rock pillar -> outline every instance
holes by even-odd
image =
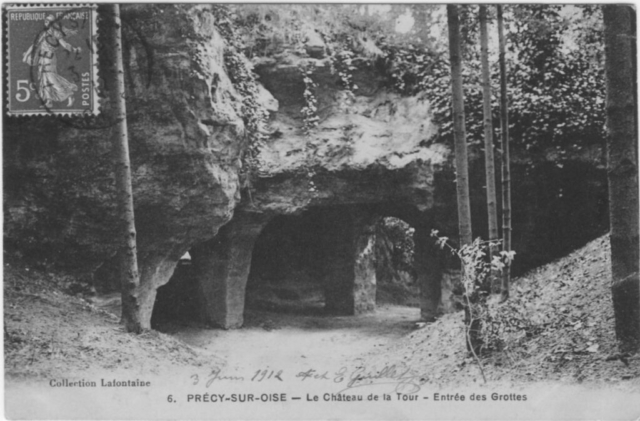
[[[157,289],[169,282],[174,272],[181,253],[171,253],[166,256],[155,256],[144,259],[140,259],[140,284],[138,292],[140,307],[140,315],[141,323],[144,329],[151,329],[151,320],[156,299]]]
[[[375,231],[372,217],[352,209],[338,209],[323,211],[323,229],[318,238],[322,247],[318,257],[322,259],[323,279],[325,287],[325,308],[328,313],[339,315],[355,315],[375,310],[376,284],[374,247],[375,243]]]
[[[246,213],[236,213],[231,221],[222,227],[215,238],[192,248],[190,252],[195,275],[199,286],[202,318],[205,323],[227,329],[234,329],[242,326],[245,300],[245,290],[250,270],[253,248],[256,240],[267,221],[266,216]]]
[[[140,252],[138,254],[140,284],[137,291],[140,308],[140,318],[143,329],[151,329],[151,321],[157,293],[157,288],[167,283],[171,278],[178,262],[185,249],[178,244],[173,247],[168,247],[163,250],[157,250],[155,254]],[[100,293],[118,291],[121,275],[120,258],[117,252],[113,257],[105,261],[95,274],[95,278]]]
[[[420,287],[421,318],[426,321],[434,321],[438,313],[441,296],[441,285],[443,273],[442,251],[435,244],[435,238],[431,237],[427,229],[423,227],[417,227],[414,236],[415,251],[414,258],[414,266]]]

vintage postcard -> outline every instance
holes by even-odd
[[[97,68],[97,16],[95,7],[79,5],[27,5],[5,6],[6,32],[8,42],[7,71],[7,111],[9,115],[94,115],[98,113]]]
[[[640,282],[638,278],[638,183],[635,9],[621,4],[185,4],[179,3],[73,4],[4,4],[3,231],[4,415],[7,419],[434,420],[635,420],[640,419]]]

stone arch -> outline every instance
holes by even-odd
[[[282,298],[301,299],[312,289],[315,297],[320,289],[320,299],[315,301],[316,309],[324,308],[327,314],[342,315],[360,314],[374,310],[376,281],[373,257],[374,215],[361,207],[343,205],[339,206],[316,206],[298,215],[281,215],[274,218],[264,230],[256,244],[252,262],[250,291],[255,297],[260,291],[277,295],[274,299]]]
[[[322,229],[320,221],[308,212],[299,214],[274,216],[264,228],[257,239],[252,256],[250,272],[246,294],[247,308],[258,310],[275,310],[285,312],[308,313],[318,313],[324,310],[324,292],[320,275],[322,267],[318,256],[321,252],[321,245],[314,234]]]
[[[434,216],[406,203],[376,203],[378,204],[318,206],[308,209],[300,216],[279,216],[274,219],[275,224],[286,224],[286,220],[308,219],[295,229],[306,229],[305,235],[312,238],[312,246],[295,241],[293,247],[298,250],[287,249],[284,253],[296,253],[301,248],[310,248],[315,258],[313,268],[324,290],[324,308],[327,313],[339,315],[361,314],[375,309],[377,283],[372,245],[377,220],[384,216],[391,216],[403,220],[414,228],[415,258],[414,266],[418,280],[420,295],[421,318],[428,321],[434,320],[438,314],[452,309],[447,301],[451,293],[449,285],[442,280],[449,278],[450,265],[445,254],[435,245],[435,241],[430,235],[432,229],[437,227]],[[254,272],[261,259],[267,260],[279,270],[287,263],[272,254],[261,257],[261,246],[259,241],[252,265]],[[271,243],[262,247],[271,250],[282,245],[275,245],[273,238]]]
[[[449,288],[443,293],[443,279],[448,271],[450,265],[447,261],[446,256],[435,244],[435,240],[431,236],[431,230],[439,228],[437,219],[431,211],[422,211],[417,207],[411,204],[386,202],[375,205],[374,210],[378,215],[395,217],[404,221],[414,228],[414,266],[420,290],[420,300],[421,318],[426,321],[433,321],[439,314],[450,310],[448,303],[443,301],[443,295],[447,298],[450,293]]]
[[[391,216],[401,219],[414,227],[415,259],[414,265],[420,289],[421,317],[425,320],[434,320],[440,310],[442,277],[446,265],[441,258],[442,254],[429,234],[432,226],[429,216],[410,205],[384,204],[314,206],[297,215],[270,215],[237,211],[231,221],[222,227],[213,239],[196,245],[190,249],[191,263],[189,270],[193,285],[183,283],[184,292],[191,294],[188,303],[196,307],[199,320],[206,324],[227,329],[240,328],[243,323],[249,277],[252,272],[261,271],[264,277],[277,278],[287,261],[297,254],[310,268],[323,291],[325,313],[336,315],[357,315],[375,310],[377,283],[375,265],[375,224],[383,216]],[[293,244],[286,244],[287,237],[283,232],[301,230]]]

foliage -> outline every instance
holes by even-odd
[[[346,49],[353,49],[364,36],[374,41],[383,36],[393,35],[393,26],[395,19],[407,7],[402,5],[390,5],[385,13],[375,13],[371,11],[372,5],[342,4],[323,5],[319,4],[236,4],[228,6],[234,13],[236,26],[247,47],[244,52],[250,59],[256,56],[273,57],[288,49],[302,53],[308,33],[314,31],[321,35],[327,45],[329,54]]]
[[[567,147],[579,147],[578,141],[598,141],[604,133],[604,84],[602,54],[603,47],[601,35],[602,27],[600,9],[583,8],[580,15],[572,21],[562,16],[562,6],[527,5],[513,8],[511,24],[507,42],[512,58],[509,65],[508,84],[515,89],[510,98],[510,107],[518,111],[511,113],[512,132],[513,140],[525,143],[529,148],[543,145],[544,141]]]
[[[457,249],[450,245],[447,237],[440,237],[437,230],[432,230],[431,236],[436,238],[436,244],[442,249],[446,248],[461,261],[463,293],[465,312],[466,335],[468,347],[476,358],[486,352],[502,348],[504,333],[516,329],[530,329],[532,325],[528,322],[521,309],[512,305],[504,305],[497,310],[488,306],[488,298],[490,294],[490,278],[493,273],[500,273],[506,266],[510,265],[515,255],[515,251],[502,251],[489,259],[489,251],[492,246],[497,248],[499,242],[482,241],[479,237],[471,243]]]
[[[415,229],[401,219],[390,217],[380,219],[376,226],[376,239],[377,255],[376,259],[380,259],[395,272],[402,271],[411,273],[413,269],[415,244],[414,243],[413,236]]]
[[[305,88],[303,95],[304,97],[305,105],[301,110],[304,124],[303,129],[306,136],[310,136],[319,123],[319,117],[317,113],[318,109],[316,92],[318,84],[312,80],[313,69],[313,64],[299,69],[303,76],[303,81]],[[317,187],[313,179],[315,175],[314,160],[315,154],[311,143],[305,143],[305,150],[307,162],[306,167],[308,183],[308,190],[313,193],[317,192]]]
[[[484,312],[478,316],[483,320],[482,353],[506,351],[507,346],[507,342],[506,338],[511,335],[515,335],[523,332],[525,337],[531,337],[538,334],[542,328],[539,324],[534,322],[528,313],[526,307],[522,301],[522,297],[512,298],[499,305],[488,305],[483,308]]]
[[[513,141],[528,148],[554,146],[564,150],[582,147],[581,143],[598,141],[603,136],[604,118],[604,91],[600,10],[594,7],[573,7],[578,10],[571,17],[562,17],[566,12],[562,6],[536,5],[516,5],[508,7],[506,15],[509,52],[507,58],[511,130]],[[416,44],[388,44],[380,45],[387,54],[386,63],[392,87],[403,95],[412,95],[424,91],[432,103],[434,117],[439,126],[439,135],[443,141],[452,142],[452,121],[450,101],[450,74],[446,50],[437,50]],[[474,6],[462,7],[461,19],[466,30],[461,36],[465,42],[464,51],[463,76],[468,143],[481,144],[483,137],[482,95],[479,50],[475,20],[477,13]],[[499,106],[497,92],[499,73],[495,56],[491,63],[492,85],[496,92],[492,97],[493,126],[499,128]]]
[[[246,47],[238,33],[233,17],[229,9],[223,5],[213,5],[213,9],[216,20],[216,27],[228,45],[224,52],[224,63],[233,86],[241,96],[242,102],[241,108],[237,112],[242,116],[245,127],[249,148],[244,158],[247,167],[255,167],[258,154],[266,139],[264,129],[268,117],[268,113],[261,104],[259,100],[259,88],[256,76],[248,66],[248,62],[243,53]]]
[[[313,66],[309,65],[300,69],[303,76],[303,81],[305,88],[303,95],[304,97],[305,105],[302,109],[301,112],[303,116],[304,126],[304,131],[307,136],[309,136],[319,123],[316,91],[319,85],[312,80]]]
[[[436,238],[436,243],[442,250],[446,247],[455,255],[458,257],[462,265],[464,293],[469,297],[473,298],[486,296],[489,292],[489,286],[487,281],[491,272],[499,272],[507,265],[511,263],[515,255],[515,251],[501,251],[498,255],[494,255],[489,262],[488,251],[490,247],[499,247],[499,241],[484,241],[477,237],[471,244],[464,245],[459,250],[449,244],[448,237],[438,237],[438,230],[432,230],[431,236]]]
[[[332,62],[333,70],[339,77],[341,86],[353,95],[353,91],[358,89],[357,85],[353,81],[353,73],[357,68],[353,65],[353,61],[355,54],[350,48],[344,48],[330,57]]]
[[[353,80],[359,61],[366,60],[386,75],[388,87],[403,95],[414,95],[423,91],[432,105],[433,118],[439,127],[440,142],[453,142],[450,97],[450,71],[448,62],[447,45],[442,42],[442,28],[447,28],[444,16],[435,5],[392,5],[383,13],[377,13],[372,5],[231,5],[217,7],[228,11],[220,25],[225,27],[223,34],[227,40],[232,38],[236,53],[243,53],[249,58],[258,56],[275,57],[287,49],[303,56],[305,43],[310,30],[321,35],[340,86],[351,96],[358,89]],[[510,131],[513,144],[529,150],[557,148],[560,159],[567,153],[603,139],[604,116],[603,54],[601,12],[598,6],[511,5],[504,7],[508,50],[507,63],[510,109]],[[483,131],[481,72],[478,36],[477,5],[460,6],[464,60],[463,69],[467,139],[470,144],[482,145]],[[309,134],[317,125],[317,88],[308,69],[302,69],[305,85],[303,115],[305,133]],[[493,127],[499,131],[499,108],[498,95],[499,77],[496,48],[490,48],[491,56]],[[400,34],[395,29],[396,18],[409,11],[416,20],[415,29],[407,34]],[[384,57],[366,56],[367,45],[380,50]],[[490,32],[495,37],[495,24],[490,23],[496,9],[489,7]],[[245,108],[252,111],[253,107],[249,100]]]
[[[305,57],[305,44],[310,35],[322,37],[331,67],[332,73],[337,76],[336,84],[345,91],[347,102],[351,101],[358,87],[354,82],[354,73],[357,69],[355,62],[372,50],[378,51],[375,42],[379,37],[392,32],[391,25],[393,17],[384,17],[380,14],[370,14],[370,5],[280,5],[233,5],[238,33],[245,41],[245,53],[250,59],[257,56],[274,57],[286,51]],[[308,64],[303,64],[300,69],[305,87],[303,95],[305,103],[302,109],[303,127],[305,134],[309,135],[317,125],[317,109],[318,105],[316,93],[317,85],[312,79],[313,67]],[[393,15],[398,15],[404,7],[390,7]]]

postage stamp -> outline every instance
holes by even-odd
[[[6,5],[8,49],[7,63],[8,67],[8,115],[97,115],[99,111],[97,73],[97,6],[80,4],[74,5],[65,4],[49,5]]]

